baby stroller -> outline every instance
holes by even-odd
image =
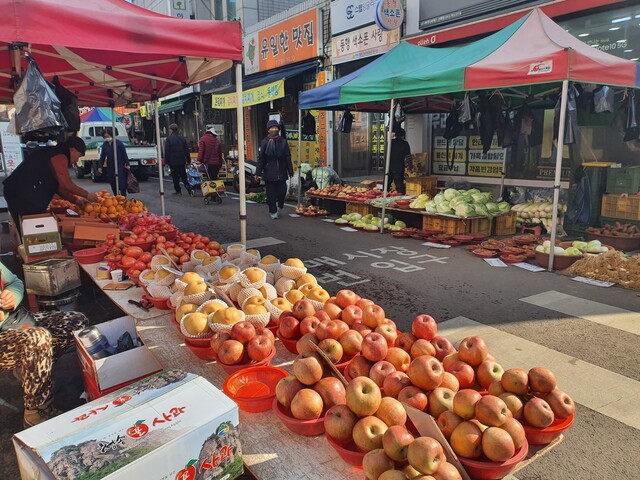
[[[196,162],[192,162],[186,165],[187,180],[189,184],[190,188],[190,192],[191,196],[195,196],[196,189],[201,187],[202,182],[209,179],[207,171],[204,165]]]
[[[222,197],[226,195],[226,188],[222,180],[211,180],[205,165],[195,162],[193,162],[187,166],[187,178],[191,188],[191,196],[195,196],[196,188],[199,187],[203,195],[205,204],[209,204],[211,202],[218,204],[222,204]]]

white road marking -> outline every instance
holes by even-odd
[[[251,240],[247,240],[247,248],[257,248],[274,245],[282,244],[286,243],[286,242],[273,237],[264,237],[260,238]]]
[[[439,334],[446,336],[455,345],[466,336],[477,335],[481,336],[487,341],[490,350],[505,369],[518,367],[527,370],[535,366],[546,366],[555,372],[560,388],[570,394],[575,401],[580,404],[636,429],[640,429],[640,411],[637,407],[637,400],[640,396],[640,383],[629,378],[513,335],[461,316],[438,324]]]
[[[640,313],[631,311],[554,291],[549,291],[543,293],[527,297],[521,298],[521,301],[569,315],[582,318],[599,324],[614,328],[640,336],[640,323],[638,320]]]

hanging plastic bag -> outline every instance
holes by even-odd
[[[575,144],[578,130],[577,107],[577,98],[578,92],[571,82],[568,89],[565,126],[564,137],[564,144],[566,145]],[[554,139],[558,138],[559,125],[560,121],[561,104],[562,96],[560,96],[554,108],[555,113],[554,122]]]
[[[465,124],[472,121],[472,113],[471,104],[469,96],[469,92],[466,92],[463,100],[458,108],[458,121],[463,124]]]
[[[137,179],[133,173],[129,170],[127,174],[127,185],[126,187],[127,193],[131,193],[131,194],[140,192],[139,184]]]
[[[640,129],[638,124],[637,115],[637,107],[635,99],[635,90],[631,90],[628,95],[627,104],[627,113],[625,125],[625,134],[623,138],[623,141],[627,142],[638,139],[640,133]]]
[[[613,89],[607,86],[603,86],[594,92],[594,105],[595,103],[594,112],[597,113],[610,113],[614,111],[614,93]]]
[[[395,108],[394,113],[394,122],[398,125],[405,121],[406,117],[404,112],[402,108],[399,103],[398,103]]]
[[[16,111],[16,126],[18,134],[23,134],[36,131],[46,134],[56,135],[63,131],[68,126],[61,110],[61,103],[55,94],[53,90],[40,71],[33,57],[29,56],[25,75],[13,98]]]
[[[353,116],[349,110],[345,110],[340,120],[339,125],[339,131],[343,133],[350,133],[351,131],[352,124],[353,120]]]
[[[68,131],[76,132],[80,130],[80,126],[81,122],[79,112],[77,96],[60,84],[59,77],[55,76],[52,83],[55,89],[55,93],[61,103],[61,109],[68,126]]]

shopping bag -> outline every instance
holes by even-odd
[[[18,135],[36,131],[53,135],[57,135],[68,126],[61,109],[61,103],[53,90],[40,71],[33,57],[28,56],[28,65],[24,77],[13,98],[16,111],[16,126]]]
[[[139,185],[138,181],[134,174],[130,171],[128,171],[127,178],[127,193],[138,193],[140,192]]]

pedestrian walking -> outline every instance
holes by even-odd
[[[127,176],[129,169],[129,161],[124,143],[116,138],[114,140],[112,129],[108,128],[103,131],[102,135],[104,140],[101,150],[99,161],[99,172],[106,171],[114,196],[119,195],[126,196],[127,190]],[[114,148],[117,152],[117,157],[118,167],[117,171],[118,179],[118,188],[116,188],[116,178],[115,159]]]
[[[172,124],[168,127],[170,133],[165,142],[165,154],[164,156],[166,164],[170,166],[171,173],[175,190],[174,195],[182,195],[180,184],[180,180],[190,194],[191,187],[188,182],[186,171],[186,165],[190,163],[190,155],[188,143],[185,138],[178,133],[179,128],[177,124]]]
[[[200,138],[199,143],[197,161],[205,166],[210,180],[217,180],[220,169],[224,160],[221,142],[214,127],[212,127]]]
[[[255,175],[257,180],[261,177],[265,180],[267,200],[270,215],[272,219],[277,219],[284,206],[287,189],[286,181],[293,176],[293,168],[291,160],[291,153],[286,139],[281,136],[278,122],[275,120],[269,120],[266,126],[268,134],[262,141],[260,147],[260,151]]]

